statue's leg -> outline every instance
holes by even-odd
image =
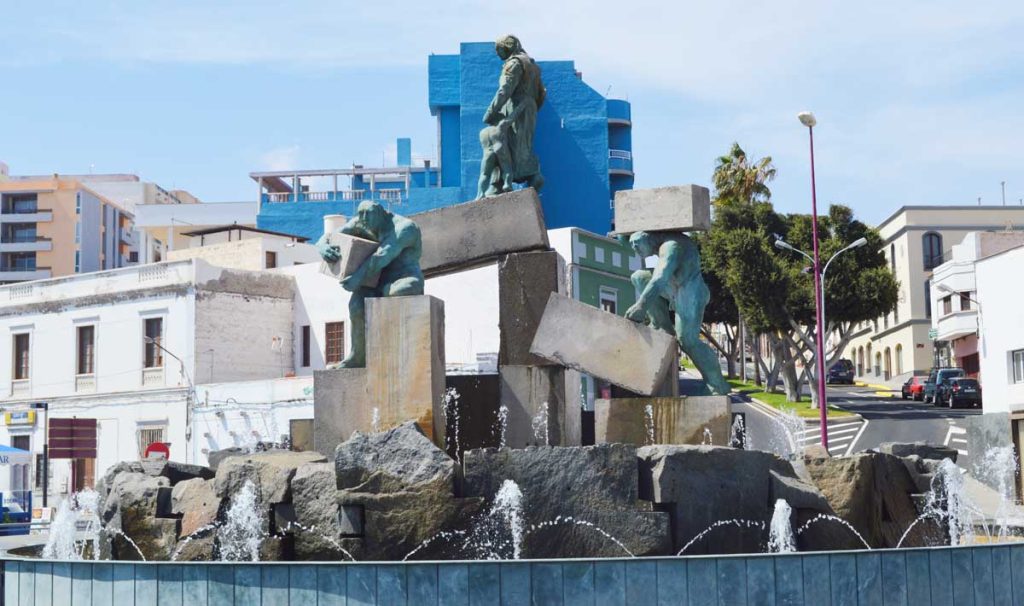
[[[676,318],[675,323],[676,335],[682,350],[694,363],[708,387],[716,394],[721,395],[728,394],[731,388],[722,375],[718,358],[710,346],[700,340],[699,335],[704,311],[709,299],[709,292],[701,277],[697,276],[678,290],[676,297]]]
[[[375,296],[375,289],[362,287],[351,293],[349,304],[349,324],[351,332],[351,349],[348,356],[336,366],[340,368],[361,368],[366,366],[366,348],[365,299],[369,296]]]
[[[416,277],[405,277],[396,280],[382,286],[382,290],[383,296],[391,297],[394,296],[403,296],[422,295],[424,292],[424,282],[422,278]]]
[[[493,160],[493,156],[489,155],[487,151],[484,151],[484,156],[481,162],[481,171],[478,183],[478,195],[477,199],[481,199],[487,196],[492,180]]]
[[[513,167],[511,155],[507,146],[500,144],[495,147],[495,154],[500,172],[500,177],[495,180],[500,192],[507,192],[512,191],[513,175]]]
[[[664,297],[659,295],[648,302],[646,309],[649,323],[652,327],[670,333],[674,333],[673,328],[671,312],[668,300]],[[650,270],[642,269],[634,271],[631,275],[631,281],[634,286],[637,296],[645,289],[652,278],[653,274]]]

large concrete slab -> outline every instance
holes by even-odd
[[[506,410],[504,445],[513,448],[521,448],[529,446],[577,446],[581,444],[581,404],[580,400],[581,378],[578,372],[558,366],[501,366],[499,370],[500,403]]]
[[[626,398],[598,399],[595,403],[595,443],[624,443],[640,445],[659,444],[690,445],[710,444],[722,446],[729,445],[731,422],[729,396]]]
[[[552,293],[549,298],[541,323],[531,346],[530,352],[562,365],[599,378],[642,395],[651,395],[661,387],[666,376],[678,363],[676,340],[672,335],[629,320],[558,294]]]
[[[540,251],[505,255],[498,264],[499,308],[499,365],[524,365],[541,366],[553,364],[548,360],[530,353],[529,349],[541,320],[549,297],[552,292],[565,294],[564,260],[554,251]]]
[[[423,243],[421,268],[427,276],[437,275],[481,265],[508,253],[549,249],[549,243],[541,205],[535,190],[529,188],[496,196],[417,214],[410,217],[420,227]]]
[[[702,231],[710,229],[711,223],[710,194],[707,188],[696,185],[683,185],[646,189],[618,190],[615,195],[614,209],[615,234],[627,234],[639,231]]]
[[[442,398],[445,386],[444,327],[444,302],[434,297],[424,296],[373,298],[367,300],[366,318],[367,324],[367,394],[372,406],[378,408],[378,430],[385,430],[411,419],[416,421],[424,433],[438,445],[444,447],[445,429],[442,408]]]
[[[330,263],[322,261],[320,267],[320,272],[340,281],[358,269],[366,259],[372,255],[378,247],[379,243],[335,231],[328,235],[328,243],[339,248],[339,260]],[[366,283],[365,286],[372,287],[376,286],[377,279],[370,283]]]
[[[314,450],[326,456],[333,456],[336,446],[346,440],[357,430],[364,430],[372,425],[372,407],[368,402],[366,375],[368,371],[364,368],[324,370],[314,372],[314,399],[313,444]]]

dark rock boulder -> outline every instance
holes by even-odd
[[[816,487],[799,478],[790,463],[770,453],[711,446],[678,446],[657,445],[640,448],[637,452],[640,462],[640,498],[652,501],[658,509],[668,511],[672,517],[673,553],[686,547],[686,554],[755,553],[765,551],[769,523],[777,500],[784,499],[793,509],[791,522],[795,530],[818,514],[833,514],[826,499]],[[808,550],[844,547],[842,534],[812,527],[797,537],[798,548]],[[703,532],[717,524],[721,525],[695,540]]]
[[[322,455],[312,452],[296,452],[284,450],[271,450],[227,458],[219,463],[214,479],[214,486],[218,497],[227,498],[239,492],[247,481],[251,481],[257,489],[261,502],[268,505],[291,502],[290,483],[297,469],[306,463],[327,461]]]
[[[157,517],[159,500],[170,488],[170,482],[165,477],[155,477],[142,473],[127,471],[114,476],[106,499],[100,512],[100,516],[105,528],[105,534],[111,542],[111,553],[114,558],[126,560],[168,560],[172,555],[178,536],[178,519]]]
[[[209,462],[209,468],[216,473],[217,470],[221,462],[231,457],[250,455],[250,451],[239,447],[229,447],[208,453],[207,458]]]
[[[335,454],[336,487],[340,489],[379,493],[390,493],[413,489],[420,490],[427,485],[434,485],[438,488],[451,490],[454,486],[455,462],[442,450],[436,447],[422,432],[414,421],[409,421],[387,431],[376,433],[355,432],[351,438],[337,447]]]
[[[622,444],[605,444],[585,447],[531,447],[524,449],[490,449],[470,451],[465,454],[463,488],[465,496],[482,498],[492,502],[505,480],[514,481],[521,492],[525,527],[522,556],[533,558],[564,557],[609,557],[626,555],[626,550],[636,555],[664,555],[671,552],[669,517],[661,511],[653,511],[650,504],[638,501],[638,475],[636,447]]]
[[[211,469],[205,466],[183,463],[172,461],[165,461],[162,466],[158,475],[168,478],[172,486],[176,486],[179,482],[196,479],[209,480],[213,478],[215,472]]]

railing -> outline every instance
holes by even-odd
[[[9,291],[9,300],[18,300],[31,297],[34,293],[34,286],[31,284],[25,284],[27,285],[12,286]]]
[[[76,375],[75,382],[75,391],[79,393],[92,393],[96,391],[96,378],[94,374],[82,374],[80,375]]]
[[[12,266],[10,267],[0,267],[0,272],[26,272],[47,271],[51,270],[51,267],[37,266],[33,266],[29,267],[25,266]]]
[[[609,158],[629,160],[632,160],[632,156],[631,151],[623,150],[609,149]]]
[[[163,386],[164,382],[164,368],[162,367],[146,368],[142,370],[142,387]]]
[[[319,191],[315,192],[301,192],[298,196],[298,202],[322,202],[345,201],[358,201],[376,199],[390,201],[400,201],[404,195],[404,191],[399,189],[391,189],[369,190],[359,189],[354,190]],[[271,192],[264,194],[266,203],[285,203],[294,201],[294,194],[289,192]]]
[[[30,208],[18,207],[7,207],[3,209],[2,214],[34,214],[46,212],[52,212],[52,209],[34,207]]]
[[[29,236],[25,235],[16,235],[12,236],[8,235],[0,237],[0,244],[29,243],[43,242],[52,241],[49,237],[33,235]]]
[[[168,269],[166,265],[162,264],[157,264],[155,265],[144,266],[139,268],[138,273],[139,281],[143,282],[152,280],[156,280],[164,278],[168,275]]]

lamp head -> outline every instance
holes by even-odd
[[[773,245],[777,248],[785,250],[793,250],[793,247],[782,239],[776,239]]]
[[[812,112],[806,111],[798,113],[798,118],[803,125],[808,127],[812,127],[816,125],[816,119]]]
[[[867,241],[865,237],[862,237],[852,243],[849,247],[852,249],[861,247],[867,244]]]

